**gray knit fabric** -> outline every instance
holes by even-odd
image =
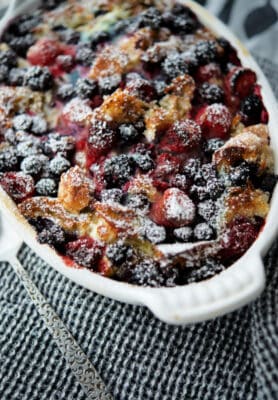
[[[64,322],[97,369],[116,400],[219,400],[278,399],[278,241],[272,247],[265,260],[267,272],[267,288],[258,300],[234,313],[208,322],[185,327],[173,327],[158,321],[146,308],[122,304],[92,293],[76,285],[47,265],[25,246],[21,250],[19,257],[35,283]],[[0,267],[0,400],[85,400],[86,396],[65,363],[22,285],[9,265],[2,263]],[[260,62],[278,95],[278,70],[260,58]]]

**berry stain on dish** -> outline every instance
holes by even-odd
[[[0,43],[0,184],[17,205],[20,212],[36,230],[39,242],[53,247],[69,266],[82,267],[112,279],[153,287],[184,285],[208,279],[225,270],[246,252],[259,235],[269,210],[269,205],[275,183],[273,154],[269,143],[268,118],[255,72],[242,66],[236,51],[226,39],[216,36],[204,26],[189,7],[177,3],[171,6],[155,3],[147,5],[131,1],[99,3],[98,9],[93,1],[86,0],[65,2],[48,0],[35,12],[18,16],[5,30]],[[181,244],[185,244],[183,252],[174,251]]]

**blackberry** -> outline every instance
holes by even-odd
[[[60,40],[68,44],[78,44],[78,43],[80,39],[80,32],[74,30],[70,28],[68,28],[62,25],[58,25],[58,26],[53,27],[53,29],[58,35]]]
[[[245,185],[248,179],[250,178],[253,171],[252,170],[252,166],[249,164],[245,162],[244,162],[239,165],[233,168],[232,169],[229,178],[231,182],[232,185],[239,186]]]
[[[62,71],[69,72],[72,70],[72,69],[74,65],[74,60],[73,56],[66,54],[61,54],[56,57],[56,60],[55,60],[58,66],[64,70]]]
[[[161,98],[162,97],[165,95],[165,89],[167,85],[166,85],[165,81],[161,80],[156,80],[152,82],[154,83],[153,84],[156,91],[157,97]]]
[[[115,74],[110,76],[104,77],[102,77],[98,79],[98,84],[100,92],[103,95],[111,94],[113,92],[118,88],[121,82],[121,75],[119,74]]]
[[[179,34],[187,34],[191,33],[196,30],[196,29],[198,25],[197,20],[186,13],[178,14],[174,14],[174,13],[170,11],[163,13],[163,21],[165,25],[166,26],[173,32]]]
[[[42,117],[38,115],[32,117],[32,122],[31,129],[30,129],[32,133],[38,136],[40,136],[46,133],[47,131],[47,121]]]
[[[214,234],[214,232],[212,228],[206,223],[200,223],[196,225],[194,229],[194,235],[195,239],[200,240],[209,240],[213,238]]]
[[[33,135],[28,135],[28,137],[17,144],[17,153],[19,157],[23,157],[24,158],[31,155],[35,155],[41,153],[40,144],[38,141],[34,140],[35,138],[31,136]]]
[[[4,136],[5,141],[6,141],[11,144],[14,145],[17,143],[15,131],[11,128],[5,131]]]
[[[192,185],[190,189],[190,196],[191,196],[197,201],[202,201],[207,199],[211,196],[210,195],[206,186]]]
[[[103,251],[103,247],[99,243],[94,240],[90,238],[84,237],[72,242],[67,243],[66,248],[66,254],[72,258],[75,262],[84,267],[90,269],[95,270],[98,262],[102,255]]]
[[[94,50],[95,50],[99,44],[101,44],[109,40],[110,36],[109,32],[101,31],[95,33],[89,38],[91,49]]]
[[[111,262],[113,265],[118,266],[127,261],[131,259],[133,255],[133,250],[131,246],[125,244],[121,241],[118,241],[118,242],[111,244],[107,246],[105,255]]]
[[[36,183],[35,188],[37,193],[42,196],[56,196],[57,194],[57,185],[54,179],[48,178],[42,178]]]
[[[0,172],[4,172],[9,171],[16,170],[18,165],[18,161],[17,154],[15,150],[11,148],[9,148],[2,150],[0,153]]]
[[[215,200],[222,194],[225,189],[225,187],[223,183],[220,179],[214,178],[212,179],[206,183],[206,188],[208,195],[209,193],[209,198]]]
[[[113,127],[109,125],[106,121],[98,120],[94,120],[90,129],[89,132],[88,142],[91,154],[91,155],[95,155],[95,160],[101,155],[106,154],[111,148],[115,140],[116,136],[116,132]]]
[[[56,95],[58,99],[63,101],[67,101],[71,99],[76,95],[75,90],[72,84],[64,84],[58,88]]]
[[[213,61],[216,59],[217,55],[217,49],[216,42],[212,40],[200,40],[194,47],[194,53],[199,65],[203,65]]]
[[[58,153],[63,153],[67,154],[73,151],[75,147],[75,141],[74,137],[65,135],[60,135],[57,133],[50,133],[47,137],[46,141],[43,144],[43,151],[48,155],[54,155]]]
[[[76,55],[75,57],[76,63],[89,67],[93,63],[95,56],[95,54],[91,49],[87,43],[81,43],[77,45]]]
[[[19,17],[9,26],[8,31],[13,34],[17,36],[20,36],[25,35],[31,32],[33,28],[34,28],[38,25],[41,20],[40,16],[36,14],[24,14]]]
[[[41,5],[42,8],[46,10],[51,10],[55,8],[65,0],[44,0],[42,4]]]
[[[184,164],[183,169],[184,174],[194,181],[197,180],[200,176],[201,163],[200,159],[192,158],[191,158]]]
[[[204,150],[207,155],[211,155],[225,144],[225,141],[217,138],[212,138],[205,142],[204,146]]]
[[[146,286],[156,287],[163,286],[165,281],[163,276],[159,269],[159,264],[154,260],[147,258],[137,263],[131,271],[131,275],[129,279],[129,282],[137,285]]]
[[[170,178],[169,183],[171,187],[175,187],[180,189],[184,191],[187,191],[189,185],[189,181],[187,176],[182,174],[175,174]]]
[[[115,188],[111,189],[106,189],[102,190],[101,195],[101,201],[105,203],[111,203],[109,202],[115,203],[113,202],[120,203],[121,203],[123,197],[123,193],[121,189]]]
[[[34,66],[27,69],[24,80],[24,83],[32,89],[32,90],[37,91],[45,91],[49,89],[53,86],[53,78],[47,67]]]
[[[26,69],[22,68],[12,68],[9,72],[8,80],[10,85],[17,86],[22,86],[24,82],[25,72],[26,74]]]
[[[76,92],[79,97],[83,99],[88,99],[92,98],[96,93],[97,95],[97,82],[88,78],[79,78],[76,84]]]
[[[156,91],[154,87],[151,82],[147,80],[140,77],[135,77],[134,79],[130,79],[130,75],[129,73],[129,78],[127,81],[126,88],[129,92],[143,100],[147,102],[154,100],[156,96]]]
[[[244,122],[248,123],[249,124],[256,124],[260,122],[261,120],[261,113],[263,108],[263,104],[259,96],[258,96],[254,94],[247,96],[246,98],[242,100],[240,106],[240,110],[243,115]]]
[[[49,164],[49,168],[50,172],[54,175],[59,176],[64,172],[68,170],[71,166],[71,164],[69,160],[68,160],[64,157],[61,155],[59,154],[53,158],[50,162]]]
[[[193,283],[205,280],[211,278],[217,274],[218,274],[225,270],[225,267],[217,260],[210,258],[208,258],[201,267],[197,268],[190,268],[189,273],[188,271],[187,283]]]
[[[123,124],[119,126],[119,135],[121,139],[124,143],[131,143],[135,141],[139,138],[140,134],[140,133],[133,124]]]
[[[17,58],[15,52],[12,50],[3,50],[5,51],[0,51],[0,63],[1,67],[2,65],[12,68],[17,66]]]
[[[30,130],[32,123],[32,117],[27,114],[22,114],[15,116],[13,119],[13,126],[15,130],[21,130],[26,131]]]
[[[46,228],[42,230],[38,233],[38,239],[39,243],[43,244],[47,244],[56,248],[64,245],[66,241],[66,236],[65,231],[58,225],[53,222],[47,224],[47,228]]]
[[[218,103],[222,103],[224,99],[224,93],[223,89],[219,86],[215,84],[210,84],[206,82],[202,84],[198,91],[198,94],[201,100],[205,103],[209,104]]]
[[[23,159],[23,160],[21,163],[20,168],[24,173],[29,175],[36,176],[40,173],[43,167],[43,162],[44,160],[45,159],[41,158],[45,156],[36,155],[32,155]]]
[[[18,37],[13,37],[9,42],[10,47],[16,52],[18,56],[25,57],[28,50],[35,42],[36,40],[34,36],[31,34],[29,33],[25,35]]]
[[[149,7],[148,10],[140,14],[139,17],[138,27],[141,28],[145,27],[149,27],[156,30],[160,28],[162,24],[162,17],[160,12],[157,8],[153,7]]]
[[[192,239],[193,233],[193,231],[191,227],[180,227],[182,228],[177,228],[173,230],[173,233],[174,237],[180,241],[184,242],[188,242]]]
[[[153,169],[154,169],[155,165],[153,160],[150,155],[151,154],[145,153],[147,154],[134,153],[133,158],[136,164],[143,172],[147,172]]]
[[[132,176],[134,172],[134,165],[132,159],[128,156],[124,154],[120,154],[122,155],[112,157],[112,158],[106,160],[104,166],[104,175],[107,182],[110,187],[120,186],[127,182]]]
[[[145,225],[143,232],[145,237],[152,243],[156,244],[163,243],[166,239],[166,229],[162,226],[160,226],[156,224],[150,220]]]
[[[150,205],[150,201],[149,203],[148,197],[143,194],[131,194],[133,195],[128,195],[128,196],[125,203],[128,208],[132,209],[138,213],[141,214],[145,214],[149,211]]]
[[[267,191],[271,194],[276,184],[278,179],[277,175],[267,173],[260,177],[259,184],[259,186],[262,190]]]
[[[209,223],[214,216],[215,216],[216,210],[216,206],[214,201],[212,200],[205,200],[207,201],[200,202],[197,207],[198,213],[203,219]]]
[[[9,70],[9,68],[5,65],[0,65],[0,83],[5,82],[8,80]]]
[[[183,55],[176,53],[171,53],[171,54],[167,56],[167,57],[162,64],[162,69],[168,78],[172,79],[178,76],[183,75],[189,72],[189,69],[187,64],[184,59]]]

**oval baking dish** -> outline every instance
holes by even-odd
[[[277,231],[278,210],[277,187],[274,191],[272,198],[270,210],[263,228],[257,239],[250,248],[239,260],[222,272],[211,279],[196,283],[168,288],[158,288],[142,287],[106,278],[85,269],[77,269],[68,267],[57,253],[47,245],[39,245],[34,231],[19,212],[16,206],[7,194],[0,187],[0,208],[31,248],[50,265],[73,281],[97,293],[120,301],[147,306],[159,319],[172,324],[183,324],[202,321],[221,315],[236,309],[254,299],[263,290],[265,282],[264,268],[262,258],[275,236]],[[275,170],[277,174],[278,148],[278,139],[274,132],[278,124],[277,107],[274,95],[263,73],[248,51],[230,31],[227,27],[209,13],[202,7],[191,1],[180,1],[192,9],[204,25],[217,35],[226,38],[236,49],[243,66],[250,68],[257,73],[258,82],[261,86],[264,103],[269,114],[269,128],[271,143],[275,158]],[[30,10],[30,4],[35,3],[30,1],[24,6],[19,6],[14,15]]]

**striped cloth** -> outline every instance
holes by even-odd
[[[146,308],[122,304],[93,293],[78,286],[56,272],[39,258],[26,246],[21,249],[19,257],[32,279],[66,325],[98,371],[116,400],[249,400],[260,399],[278,400],[278,240],[265,259],[267,274],[267,288],[258,300],[234,313],[211,321],[186,327],[173,327],[158,321]],[[85,400],[86,396],[65,362],[20,282],[10,266],[2,262],[0,266],[0,400]],[[275,91],[278,96],[278,68],[267,60],[257,57]]]

